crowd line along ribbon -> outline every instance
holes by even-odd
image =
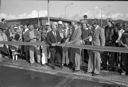
[[[55,44],[55,46],[67,47],[71,48],[75,48],[84,49],[98,51],[102,51],[115,52],[128,53],[128,48],[122,47],[117,47],[103,46],[98,46],[84,45],[78,45],[68,44],[70,45],[62,44]],[[46,46],[48,45],[44,44],[44,42],[18,42],[4,41],[0,41],[0,44],[15,45],[40,45]]]

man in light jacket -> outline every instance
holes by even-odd
[[[91,51],[91,53],[89,55],[88,68],[88,72],[93,74],[94,75],[100,74],[100,68],[101,64],[100,66],[101,60],[100,51],[93,51],[95,50]],[[92,46],[104,46],[105,44],[105,38],[104,29],[99,26],[95,21],[93,24],[94,29],[92,31]]]

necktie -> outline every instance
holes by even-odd
[[[54,36],[56,37],[56,32],[54,32]]]

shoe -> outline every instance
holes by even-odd
[[[124,75],[126,75],[126,73],[127,72],[123,71],[119,74]]]
[[[92,76],[92,73],[88,72],[84,74],[87,76]]]
[[[80,70],[75,70],[72,72],[80,72]]]
[[[99,76],[101,74],[99,73],[94,73],[93,71],[92,76]]]
[[[50,65],[50,66],[54,71],[55,67],[54,65]]]
[[[107,67],[102,67],[101,70],[107,70]]]

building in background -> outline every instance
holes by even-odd
[[[7,25],[9,26],[15,24],[20,24],[24,25],[29,23],[30,24],[38,24],[40,26],[41,25],[45,25],[48,20],[47,19],[49,18],[45,17],[38,17],[40,18],[36,17],[38,18],[31,18],[19,19],[7,20]],[[50,21],[51,23],[54,22],[62,21],[68,23],[72,23],[70,22],[74,20],[72,20],[66,19],[53,17],[50,17]]]

